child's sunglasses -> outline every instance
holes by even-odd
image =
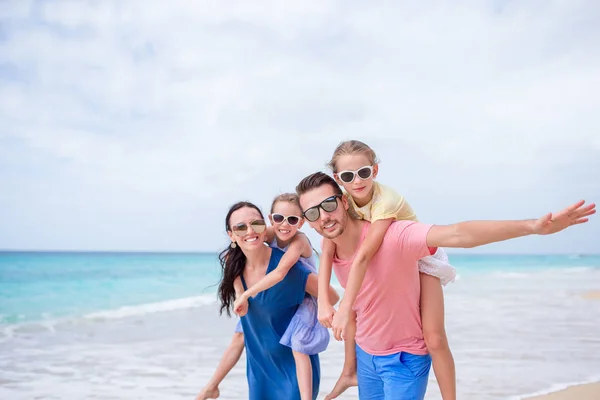
[[[359,169],[354,171],[348,170],[341,171],[337,173],[337,174],[341,181],[348,184],[354,181],[356,174],[362,180],[369,179],[372,175],[373,170],[373,166],[364,166]]]
[[[266,227],[266,224],[263,218],[251,221],[249,224],[243,223],[239,223],[231,227],[232,232],[238,236],[241,237],[247,234],[250,225],[255,233],[259,234],[265,231]]]
[[[320,208],[327,212],[332,212],[336,210],[338,206],[337,198],[342,196],[340,195],[334,195],[324,200],[319,204],[315,206],[309,208],[303,212],[304,217],[310,222],[316,221],[320,216]]]
[[[291,226],[295,226],[300,222],[301,218],[302,217],[294,216],[295,215],[285,216],[281,214],[275,213],[271,215],[271,219],[272,218],[274,223],[278,224],[282,224],[283,222],[287,220],[287,223]]]

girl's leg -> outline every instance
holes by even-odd
[[[444,305],[443,290],[439,278],[429,275],[420,273],[421,293],[421,314],[424,337],[427,348],[432,358],[433,368],[442,396],[443,400],[456,400],[456,387],[455,366],[452,354],[449,347],[444,324]]]
[[[239,360],[244,349],[244,337],[243,333],[236,332],[233,336],[232,341],[224,353],[211,379],[196,398],[196,400],[215,399],[220,396],[219,385],[226,376],[236,364]]]
[[[351,386],[358,386],[357,375],[357,370],[356,347],[355,341],[356,323],[356,316],[354,312],[350,319],[350,323],[347,329],[346,336],[344,339],[345,357],[343,369],[339,378],[331,392],[325,397],[325,400],[335,399]]]
[[[301,398],[301,400],[312,400],[312,366],[311,361],[309,355],[295,351],[293,351],[293,355],[295,360],[296,366],[297,377]]]

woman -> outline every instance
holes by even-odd
[[[286,276],[280,283],[248,300],[247,313],[241,318],[247,362],[247,376],[250,400],[300,400],[294,357],[291,348],[279,343],[298,307],[303,301],[306,293],[316,296],[318,292],[316,275],[312,273],[302,263],[298,263],[289,270]],[[278,249],[270,248],[264,244],[266,237],[266,225],[263,215],[253,203],[239,202],[231,207],[226,217],[226,229],[231,241],[230,246],[219,255],[224,274],[219,287],[219,295],[221,302],[221,314],[225,309],[229,316],[235,300],[234,280],[240,275],[245,290],[257,282],[276,267],[284,253]],[[313,399],[318,396],[320,379],[320,367],[318,355],[314,355],[309,357],[312,365]],[[333,299],[338,296],[332,288]]]

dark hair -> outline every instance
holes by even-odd
[[[342,191],[339,185],[335,181],[332,177],[322,172],[316,172],[304,178],[296,187],[296,193],[300,196],[305,193],[311,190],[315,189],[324,185],[329,185],[333,188],[335,195],[343,195]]]
[[[293,204],[297,206],[301,209],[299,202],[299,196],[295,193],[285,193],[277,196],[273,199],[271,207],[270,212],[273,213],[275,206],[278,202],[287,202]]]
[[[299,196],[309,191],[320,187],[324,185],[328,185],[333,188],[335,194],[342,196],[348,196],[343,193],[340,187],[334,179],[330,176],[322,172],[316,172],[304,178],[296,187],[296,191]],[[353,219],[362,219],[356,212],[352,203],[349,200],[348,205],[348,215]]]
[[[334,173],[338,172],[337,166],[337,162],[340,157],[347,154],[361,154],[365,155],[371,164],[373,165],[379,162],[377,157],[373,149],[366,144],[360,141],[356,140],[348,140],[340,143],[336,148],[331,159],[327,165],[329,166]]]
[[[228,245],[219,255],[219,259],[222,269],[222,275],[218,290],[218,296],[221,303],[219,313],[221,316],[224,310],[231,316],[231,311],[235,298],[234,282],[237,277],[242,275],[246,262],[246,257],[239,246],[232,248]],[[238,210],[246,207],[254,209],[264,218],[262,213],[257,206],[249,202],[242,201],[236,203],[230,207],[225,219],[225,225],[226,231],[231,232],[230,219],[232,214]]]

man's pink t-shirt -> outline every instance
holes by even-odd
[[[379,249],[370,262],[361,288],[356,299],[354,306],[357,316],[356,344],[363,350],[372,355],[388,355],[401,352],[423,355],[428,353],[424,341],[420,313],[420,281],[417,261],[422,258],[431,254],[426,242],[427,233],[432,226],[412,221],[396,221],[391,224]],[[336,254],[333,260],[333,269],[341,285],[345,288],[353,259],[345,260],[338,259]],[[370,224],[365,221],[359,246],[365,240]]]

